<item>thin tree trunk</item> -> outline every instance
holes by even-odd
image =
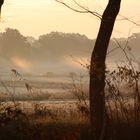
[[[109,0],[108,4],[103,14],[99,31],[97,38],[91,58],[90,69],[90,114],[90,119],[91,123],[92,133],[94,133],[94,138],[98,140],[102,137],[103,130],[105,126],[105,113],[106,115],[105,106],[105,96],[104,92],[105,82],[105,63],[106,55],[110,39],[113,29],[116,18],[116,17],[118,14],[120,7],[121,0]]]
[[[1,8],[4,2],[4,0],[0,0],[0,15],[1,13]]]

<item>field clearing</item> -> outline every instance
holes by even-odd
[[[1,104],[5,104],[7,106],[13,106],[13,108],[15,104],[20,108],[27,113],[29,113],[33,112],[33,109],[34,105],[39,104],[37,105],[44,106],[48,109],[59,110],[63,111],[65,110],[76,109],[76,102],[78,101],[74,100],[60,101],[53,100],[51,101],[19,101],[11,102],[13,101],[5,102],[1,102]]]

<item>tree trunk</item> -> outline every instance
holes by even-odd
[[[1,8],[4,2],[4,0],[0,0],[0,15],[1,13]]]
[[[104,132],[105,122],[105,113],[106,115],[105,106],[105,96],[104,92],[105,82],[105,63],[106,55],[110,39],[113,29],[116,18],[116,17],[118,14],[120,7],[121,0],[109,0],[108,4],[103,14],[99,31],[97,38],[91,58],[90,67],[90,119],[91,123],[92,133],[94,133],[94,138],[97,140],[99,140],[102,136],[103,130]]]

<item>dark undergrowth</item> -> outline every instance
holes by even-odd
[[[74,114],[67,115],[64,117],[64,112],[53,114],[53,110],[49,110],[51,111],[46,113],[44,109],[42,113],[40,112],[35,108],[33,113],[29,114],[26,113],[18,107],[4,106],[1,105],[0,116],[0,140],[91,140],[90,137],[90,130],[88,118],[88,115],[82,114],[79,112],[75,111],[75,117]],[[109,118],[107,124],[105,136],[104,140],[138,140],[140,137],[140,121],[134,122],[133,121],[129,122],[122,117],[118,118],[116,118],[115,109],[114,111],[114,117]],[[62,115],[62,119],[61,117],[60,115]],[[39,109],[39,104],[38,107]],[[79,115],[78,117],[76,116]]]

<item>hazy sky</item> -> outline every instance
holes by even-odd
[[[97,34],[100,23],[100,20],[89,14],[82,14],[76,13],[72,11],[60,4],[59,4],[53,0],[4,0],[6,1],[2,10],[2,21],[0,26],[0,30],[2,31],[7,27],[16,28],[23,34],[27,36],[33,36],[37,38],[39,35],[48,33],[52,31],[71,32],[76,32],[87,35],[90,38],[95,38]],[[138,0],[122,0],[122,2],[120,14],[132,19],[138,23],[140,23],[140,1]],[[134,25],[127,21],[119,20],[116,23],[116,24],[113,36],[117,37],[119,36],[124,37],[122,36],[127,37],[129,32],[140,32],[140,27],[138,27]],[[104,9],[108,0],[76,0],[78,1],[85,6],[89,6],[91,10],[95,10],[100,12],[101,14]],[[117,18],[121,19],[121,16]],[[69,0],[64,0],[67,1],[71,1]]]

